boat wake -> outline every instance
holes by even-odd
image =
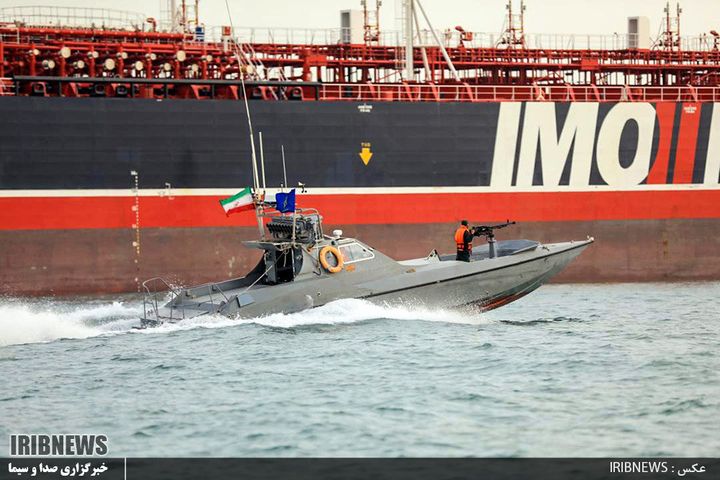
[[[121,302],[115,302],[91,305],[56,301],[27,301],[16,299],[0,301],[0,346],[19,344],[48,342],[60,339],[75,339],[92,337],[113,332],[127,331],[141,312],[141,305],[127,305]]]
[[[203,316],[172,324],[166,324],[159,327],[144,330],[143,332],[150,333],[161,331],[184,330],[198,328],[222,328],[235,325],[252,324],[278,328],[293,328],[317,325],[334,325],[358,323],[381,319],[398,320],[427,321],[447,323],[474,324],[484,323],[480,314],[454,310],[434,309],[412,305],[393,306],[389,305],[377,305],[361,299],[345,299],[336,301],[314,309],[290,314],[275,314],[249,319],[231,319],[220,315],[212,316]]]
[[[252,324],[285,329],[316,325],[333,325],[359,323],[380,319],[422,321],[464,324],[479,324],[487,322],[479,313],[463,311],[424,308],[411,305],[401,306],[384,306],[357,299],[339,300],[311,310],[289,314],[276,314],[250,319],[230,319],[220,315],[200,317],[144,330],[135,330],[142,312],[142,302],[117,302],[85,304],[56,301],[38,301],[14,299],[0,301],[0,346],[50,342],[63,339],[78,339],[127,333],[158,334],[202,328],[226,328],[231,326]]]

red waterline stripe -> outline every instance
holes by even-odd
[[[692,183],[693,170],[695,161],[697,143],[702,104],[696,103],[683,103],[682,108],[679,133],[677,144],[673,181],[674,184],[685,184]]]
[[[676,103],[662,102],[655,105],[659,124],[659,130],[660,134],[658,148],[655,160],[648,176],[647,184],[666,184],[669,159],[674,128],[673,129]]]
[[[298,206],[319,208],[327,223],[335,225],[445,223],[467,218],[474,221],[502,221],[509,219],[520,221],[583,221],[690,218],[720,218],[720,190],[561,192],[398,194],[304,195],[298,198]],[[136,200],[132,197],[47,197],[43,198],[0,198],[0,230],[27,230],[105,228],[132,228],[135,218],[131,208]],[[174,198],[162,197],[141,197],[140,202],[140,227],[200,227],[253,226],[256,220],[250,212],[226,217],[218,203],[220,196],[179,196]]]

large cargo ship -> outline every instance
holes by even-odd
[[[379,30],[379,5],[363,2],[364,10],[341,12],[342,27],[338,30],[282,32],[235,28],[206,29],[197,18],[197,3],[171,2],[169,20],[165,28],[154,19],[118,12],[85,10],[82,19],[71,9],[49,11],[35,8],[0,9],[0,129],[0,294],[30,295],[134,291],[143,278],[166,272],[177,283],[188,284],[238,275],[258,261],[245,255],[238,241],[255,236],[253,215],[226,217],[217,201],[252,183],[250,142],[243,100],[248,97],[258,145],[261,131],[267,183],[275,186],[283,180],[281,147],[287,159],[287,178],[307,185],[299,204],[320,208],[330,229],[336,226],[399,259],[421,256],[435,248],[452,252],[454,227],[462,217],[474,222],[519,221],[513,236],[549,241],[594,235],[597,244],[560,277],[568,282],[720,279],[720,54],[716,32],[695,39],[679,36],[679,10],[666,8],[666,26],[658,39],[650,39],[646,18],[630,18],[628,35],[549,38],[524,33],[524,6],[514,13],[510,2],[504,31],[495,37],[457,29],[435,32],[418,0],[402,0],[404,30],[396,34]]]

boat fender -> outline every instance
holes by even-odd
[[[344,262],[343,258],[339,250],[335,247],[327,245],[320,251],[320,260],[321,264],[328,272],[332,273],[336,273],[340,272],[343,268]],[[330,253],[335,257],[337,264],[336,266],[332,266],[328,263],[327,256]]]

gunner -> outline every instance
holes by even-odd
[[[462,261],[469,262],[472,251],[472,246],[473,234],[469,229],[467,220],[462,220],[461,225],[456,231],[454,236],[457,249],[456,261]]]

